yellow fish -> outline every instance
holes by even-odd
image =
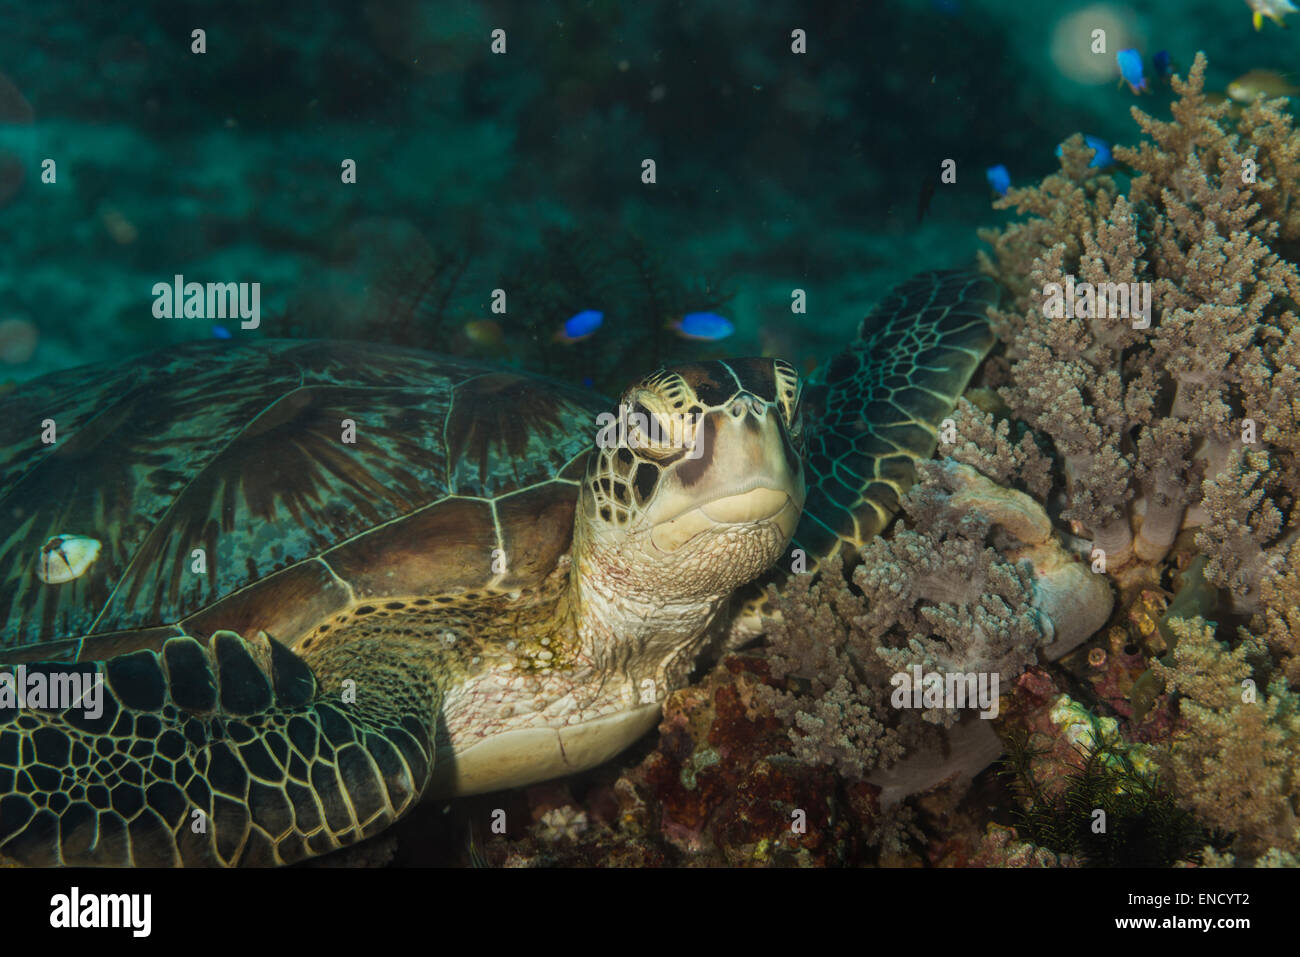
[[[1226,91],[1230,98],[1241,103],[1248,104],[1259,98],[1289,97],[1300,93],[1300,88],[1291,84],[1286,75],[1274,70],[1254,69],[1244,74],[1228,84]]]
[[[500,349],[504,344],[503,330],[498,322],[494,320],[477,319],[466,322],[463,327],[463,331],[468,339],[477,346],[491,350]]]
[[[1290,13],[1300,12],[1289,0],[1246,0],[1247,4],[1253,13],[1253,24],[1257,31],[1262,29],[1264,17],[1268,17],[1280,26],[1285,28],[1284,15]]]

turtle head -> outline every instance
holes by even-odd
[[[589,459],[575,532],[604,577],[631,596],[658,603],[691,602],[724,595],[761,574],[780,556],[795,530],[805,499],[800,413],[801,381],[790,364],[772,358],[697,362],[654,372],[625,391],[617,409],[599,417],[596,446]]]

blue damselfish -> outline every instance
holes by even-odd
[[[1010,187],[1011,182],[1009,173],[1005,165],[999,164],[986,168],[986,177],[989,185],[997,195],[1004,196]]]
[[[716,341],[730,336],[734,331],[734,326],[728,319],[711,312],[695,312],[686,314],[668,326],[687,339],[702,341]]]
[[[556,340],[564,342],[576,342],[587,338],[594,334],[603,324],[604,316],[603,312],[595,310],[582,310],[564,322],[563,326],[556,334]]]
[[[1114,159],[1110,144],[1098,137],[1090,135],[1084,135],[1085,143],[1094,150],[1094,155],[1089,164],[1089,168],[1104,168],[1114,165]],[[1058,145],[1055,152],[1056,157],[1062,156],[1063,152],[1062,146]]]
[[[1142,57],[1137,49],[1125,49],[1117,52],[1117,59],[1121,75],[1121,82],[1126,82],[1135,95],[1148,89],[1147,81],[1144,75]]]

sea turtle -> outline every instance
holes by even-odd
[[[993,341],[985,315],[992,283],[964,273],[926,273],[897,288],[863,324],[858,339],[807,389],[788,363],[768,357],[696,362],[650,373],[614,403],[552,381],[385,345],[298,340],[194,343],[139,359],[60,372],[25,383],[0,400],[0,857],[30,865],[283,864],[326,853],[381,831],[425,797],[481,792],[575,772],[607,760],[655,725],[665,695],[683,684],[706,639],[726,623],[735,590],[769,571],[788,546],[815,560],[880,531],[912,477],[914,460],[932,455],[939,426]]]

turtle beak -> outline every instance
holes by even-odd
[[[771,488],[759,487],[743,493],[723,497],[655,526],[652,532],[652,541],[660,551],[671,552],[705,531],[727,525],[754,525],[771,522],[777,525],[786,542],[792,536],[801,512],[801,506],[786,492]]]
[[[724,408],[707,413],[696,430],[691,450],[664,478],[665,486],[649,518],[653,524],[651,540],[658,550],[670,553],[705,532],[732,527],[758,526],[770,523],[779,529],[784,545],[793,534],[804,504],[805,490],[801,460],[788,435],[779,409],[743,391]]]

